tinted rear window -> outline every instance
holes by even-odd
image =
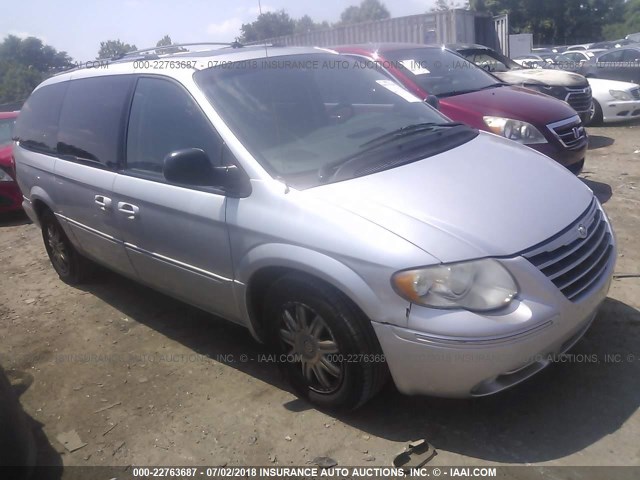
[[[58,136],[58,153],[101,164],[108,167],[113,167],[118,164],[121,154],[125,109],[131,94],[134,78],[130,76],[107,76],[76,80],[70,82],[65,102],[61,112]]]
[[[56,147],[58,124],[61,109],[68,83],[64,82],[42,87],[33,93],[22,108],[15,126],[14,135],[20,142],[23,147],[43,153],[55,153]]]

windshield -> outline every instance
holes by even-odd
[[[483,49],[468,49],[457,52],[468,60],[489,72],[506,72],[510,70],[520,70],[524,68],[509,58],[495,51]]]
[[[320,53],[276,57],[233,63],[233,68],[214,67],[194,73],[195,81],[225,121],[252,154],[273,176],[282,178],[292,185],[302,188],[327,182],[332,168],[362,153],[364,161],[370,157],[364,153],[384,148],[402,136],[410,135],[424,139],[421,153],[423,158],[428,155],[429,138],[440,125],[450,125],[449,121],[438,112],[378,71],[372,62],[366,63],[346,57],[329,54]]]
[[[502,85],[498,80],[462,57],[447,50],[435,48],[417,48],[388,52],[384,55],[397,66],[416,83],[430,94],[442,97],[475,91]]]
[[[0,146],[5,146],[11,143],[13,127],[16,119],[0,119]]]

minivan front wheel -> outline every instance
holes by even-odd
[[[77,284],[82,282],[88,275],[90,271],[90,266],[88,261],[78,253],[69,240],[64,231],[52,212],[47,209],[42,215],[40,220],[44,245],[52,265],[59,276],[65,283],[72,284]]]
[[[387,379],[387,368],[377,339],[368,319],[339,292],[329,286],[302,275],[290,274],[276,281],[267,295],[266,315],[269,322],[270,340],[277,353],[278,363],[297,394],[322,408],[348,410],[360,406],[378,392]]]

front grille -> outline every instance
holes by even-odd
[[[640,86],[639,88],[635,88],[630,90],[630,93],[632,97],[636,100],[640,100]]]
[[[576,112],[581,113],[589,111],[592,101],[592,92],[590,87],[585,88],[577,89],[567,89],[569,93],[566,96],[565,100]]]
[[[613,253],[612,233],[604,218],[603,213],[594,199],[585,213],[569,227],[542,245],[524,253],[523,256],[534,265],[554,283],[569,300],[576,301],[581,297],[589,292],[591,287],[601,278],[605,271]]]
[[[577,149],[582,147],[586,143],[587,135],[585,130],[579,117],[575,115],[575,117],[548,125],[549,129],[564,146],[569,149]]]

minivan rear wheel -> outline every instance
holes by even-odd
[[[46,210],[42,215],[40,219],[43,239],[46,250],[52,265],[63,282],[74,285],[83,282],[90,274],[92,270],[92,266],[88,260],[80,255],[69,240],[55,216],[50,210]]]
[[[350,410],[362,405],[380,390],[388,378],[388,371],[378,342],[369,320],[343,295],[333,288],[303,275],[289,274],[276,281],[267,294],[266,317],[269,323],[269,341],[277,352],[278,364],[297,394],[319,407],[335,410]]]

